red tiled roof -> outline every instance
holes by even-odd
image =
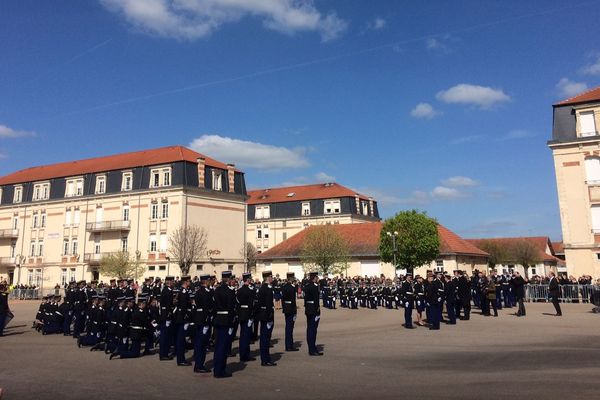
[[[227,169],[227,165],[182,146],[171,146],[160,148],[140,151],[87,159],[33,167],[18,171],[0,178],[0,185],[38,181],[57,178],[82,175],[88,173],[94,173],[145,166],[150,166],[180,161],[197,162],[197,158],[204,157],[206,165],[222,169]]]
[[[572,104],[591,102],[596,101],[600,101],[600,87],[597,87],[586,91],[578,95],[564,100],[560,102],[555,104],[555,106],[560,106]]]
[[[248,205],[275,203],[303,200],[324,199],[342,197],[354,197],[357,193],[350,189],[337,183],[327,183],[325,184],[317,184],[271,188],[267,189],[251,190],[247,193],[249,197],[248,201]],[[368,200],[368,196],[358,194],[361,199]]]
[[[545,251],[549,247],[551,253],[555,252],[549,238],[541,236],[543,237],[526,237],[504,238],[491,238],[469,239],[465,240],[477,246],[483,246],[482,242],[494,242],[508,248],[510,246],[520,241],[526,241],[532,243],[538,249],[538,257],[545,262],[557,262],[562,261]]]
[[[377,255],[381,230],[384,225],[380,222],[373,222],[371,223],[363,223],[331,225],[348,243],[350,256],[369,255]],[[440,238],[440,254],[461,254],[479,256],[487,256],[488,254],[474,246],[443,226],[438,225],[438,231]],[[289,257],[299,257],[302,249],[305,238],[309,231],[316,228],[315,225],[303,230],[272,248],[262,253],[258,257],[261,259],[282,258]]]
[[[552,242],[552,247],[554,251],[554,254],[564,254],[564,244],[561,240],[560,242]]]

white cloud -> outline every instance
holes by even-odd
[[[431,119],[441,114],[442,113],[434,109],[433,106],[428,103],[420,103],[415,106],[415,108],[411,110],[410,114],[415,118],[422,119]]]
[[[433,199],[440,200],[454,200],[462,198],[468,197],[468,195],[458,189],[442,186],[437,186],[431,191],[430,195]]]
[[[16,130],[4,125],[0,125],[0,138],[17,138],[24,137],[35,136],[35,132],[31,131]]]
[[[442,181],[442,184],[447,187],[453,187],[451,188],[462,187],[471,187],[476,186],[480,183],[475,180],[469,177],[461,176],[454,176]]]
[[[430,38],[426,40],[426,45],[428,49],[437,49],[442,47],[443,46],[437,39],[433,38]]]
[[[367,23],[367,28],[373,30],[378,30],[382,29],[386,26],[387,22],[386,20],[380,17],[378,17],[373,20]]]
[[[253,17],[260,18],[266,28],[290,35],[301,31],[314,31],[320,33],[323,42],[337,38],[347,29],[348,23],[338,17],[334,11],[324,14],[315,8],[312,0],[122,0],[99,0],[107,9],[122,16],[137,29],[152,34],[179,39],[192,40],[208,36],[227,23],[233,23],[245,17]]]
[[[189,146],[194,150],[221,161],[235,163],[238,167],[271,170],[278,169],[301,168],[309,166],[309,162],[305,156],[305,148],[299,148],[292,149],[226,137],[215,135],[204,135],[199,138],[194,139]]]
[[[499,140],[503,141],[506,140],[515,140],[524,139],[536,136],[536,134],[530,131],[523,129],[514,129],[507,133],[506,135],[502,136]]]
[[[322,183],[328,183],[335,182],[335,177],[327,174],[328,173],[323,172],[319,172],[315,174],[315,178],[317,182]]]
[[[578,82],[572,81],[567,78],[561,78],[557,84],[556,87],[558,90],[560,96],[565,97],[572,97],[581,93],[585,91],[588,87],[586,83],[582,82]]]
[[[583,73],[589,75],[600,75],[600,55],[596,53],[595,57],[597,58],[591,63],[586,65],[582,70]]]
[[[502,89],[498,89],[482,86],[462,83],[454,86],[446,90],[441,91],[437,93],[436,98],[441,101],[448,103],[468,104],[477,106],[483,109],[487,109],[498,103],[510,101],[511,97],[504,93]]]

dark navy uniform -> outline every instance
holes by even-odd
[[[206,286],[210,276],[204,275],[200,277],[201,284],[195,293],[194,298],[195,305],[193,319],[196,331],[194,339],[194,372],[201,373],[212,372],[204,366],[207,348],[211,334],[212,315],[213,311],[214,303],[212,290]]]
[[[414,290],[412,280],[412,278],[408,278],[401,284],[401,296],[403,301],[405,321],[404,327],[408,329],[413,329],[412,318],[412,314],[414,306],[415,298]]]
[[[318,327],[320,319],[319,294],[319,289],[318,284],[314,282],[318,275],[316,272],[311,272],[309,281],[304,288],[304,296],[305,314],[307,318],[307,343],[310,356],[311,355],[323,355],[318,350],[316,346],[316,340]]]
[[[214,354],[214,368],[213,373],[216,378],[230,377],[232,375],[226,371],[226,367],[229,345],[232,337],[234,321],[235,305],[236,301],[235,292],[228,287],[228,280],[232,275],[230,271],[225,271],[221,274],[224,281],[214,290],[214,298],[215,316],[214,323],[216,334],[216,340]]]
[[[164,279],[168,283],[163,287],[160,298],[160,331],[159,348],[160,360],[166,360],[170,359],[169,353],[172,339],[172,322],[171,320],[172,316],[173,290],[171,286],[168,286],[173,283],[174,277],[169,276]]]
[[[263,272],[263,283],[260,288],[258,293],[257,312],[257,316],[260,323],[260,347],[261,365],[266,366],[272,366],[277,365],[271,361],[270,349],[271,337],[274,325],[274,303],[273,298],[274,292],[271,283],[266,281],[272,276],[271,271]]]
[[[239,345],[239,351],[240,361],[245,362],[251,360],[250,353],[250,345],[252,334],[252,330],[254,311],[254,306],[255,292],[248,281],[251,277],[251,274],[244,273],[242,277],[243,284],[237,292],[236,296],[238,304],[238,316],[240,328]]]
[[[297,315],[296,292],[296,287],[293,282],[295,277],[293,272],[287,274],[288,281],[282,286],[282,311],[285,317],[285,345],[286,351],[298,351],[294,346],[293,332]]]
[[[192,364],[185,360],[186,343],[186,337],[190,322],[189,320],[189,316],[191,312],[190,291],[188,288],[190,277],[189,276],[180,277],[181,287],[177,297],[177,304],[174,308],[174,320],[176,332],[176,345],[177,365],[182,366],[188,366]]]

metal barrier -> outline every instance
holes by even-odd
[[[594,296],[593,293],[598,290],[598,286],[588,285],[559,285],[559,298],[561,302],[570,303],[592,303],[592,297],[598,297],[598,295]],[[548,301],[549,284],[536,284],[534,285],[525,285],[525,301],[532,302]]]

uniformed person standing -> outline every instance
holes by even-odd
[[[202,275],[200,278],[200,285],[194,296],[194,302],[196,306],[194,310],[194,323],[196,330],[196,336],[194,336],[194,372],[199,373],[207,373],[212,371],[204,366],[206,359],[206,350],[211,334],[212,315],[213,311],[214,303],[212,291],[208,286],[208,281],[211,275]]]
[[[147,337],[148,330],[147,329],[149,323],[148,318],[148,314],[146,309],[147,301],[147,297],[141,296],[138,298],[137,305],[131,312],[131,320],[129,328],[129,339],[131,340],[131,344],[130,348],[120,350],[119,352],[111,354],[110,359],[112,359],[119,354],[120,359],[132,358],[136,358],[140,357],[141,345],[142,340],[153,340]]]
[[[174,277],[168,275],[165,279],[165,284],[161,292],[160,301],[160,328],[159,351],[159,358],[161,361],[174,359],[169,355],[171,344],[171,326],[173,294]]]
[[[309,275],[309,280],[304,289],[304,296],[305,314],[307,318],[307,343],[310,356],[320,356],[324,353],[318,351],[316,344],[317,333],[320,317],[318,276],[318,272],[311,272]]]
[[[271,337],[274,325],[274,293],[272,283],[273,279],[271,271],[266,271],[262,273],[263,281],[258,293],[258,300],[257,304],[258,310],[258,318],[260,322],[260,346],[261,366],[276,366],[276,363],[272,362],[270,353]]]
[[[235,307],[236,299],[235,294],[228,286],[229,280],[232,275],[230,271],[223,271],[221,284],[215,289],[214,294],[215,319],[214,323],[216,334],[216,340],[214,354],[214,368],[213,372],[215,378],[225,378],[233,376],[226,371],[226,366],[229,346],[229,342],[232,338]]]
[[[412,321],[412,314],[414,306],[415,297],[414,292],[412,275],[407,273],[405,281],[401,284],[401,294],[404,308],[404,312],[405,322],[403,326],[407,329],[414,329]]]
[[[252,277],[250,273],[244,273],[242,276],[242,287],[238,290],[236,295],[238,303],[238,316],[240,329],[239,342],[239,354],[241,362],[254,361],[255,358],[250,357],[250,344],[252,336],[252,330],[254,310],[253,310],[255,295],[254,289],[252,286]]]
[[[298,351],[299,349],[295,348],[294,345],[293,333],[297,312],[296,296],[297,290],[295,284],[295,276],[293,272],[287,272],[287,281],[282,288],[282,310],[285,317],[285,347],[286,351]]]
[[[186,336],[190,321],[189,320],[189,314],[191,311],[190,295],[189,290],[190,280],[190,276],[182,276],[180,282],[180,288],[177,300],[177,307],[174,318],[176,333],[176,344],[177,366],[189,366],[192,364],[185,359],[186,343]]]

